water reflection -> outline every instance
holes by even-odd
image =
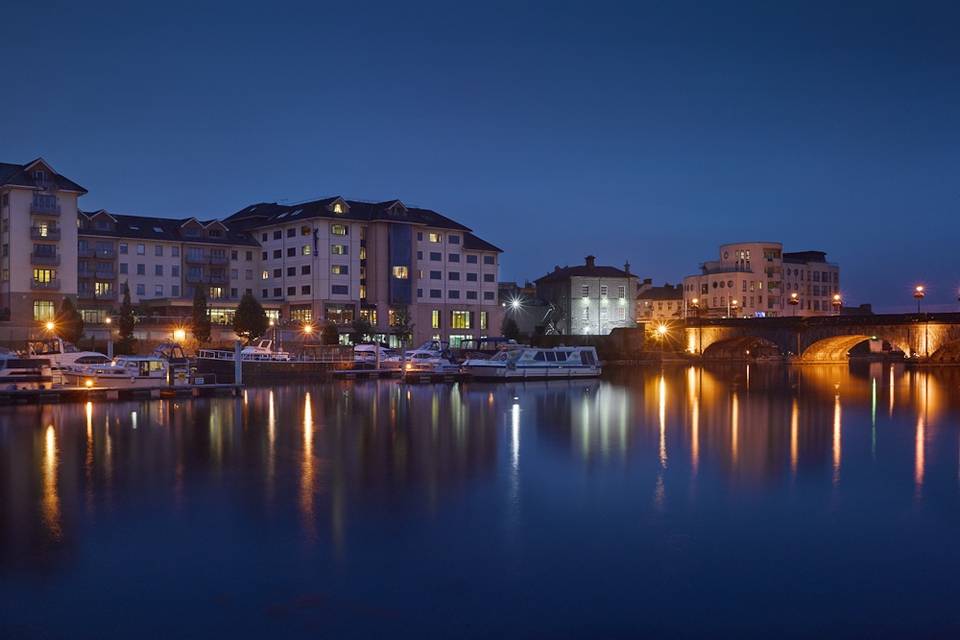
[[[61,524],[60,501],[58,493],[58,457],[55,427],[51,424],[46,427],[44,442],[42,480],[42,509],[44,523],[50,538],[58,540],[62,537]]]

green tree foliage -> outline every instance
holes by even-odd
[[[501,326],[501,335],[506,338],[515,340],[519,340],[520,336],[520,332],[519,327],[515,319],[509,315],[506,315],[503,320]]]
[[[119,339],[117,345],[118,352],[124,354],[134,353],[135,339],[133,335],[136,319],[130,297],[130,293],[128,284],[124,282],[123,289],[122,300],[118,320],[118,329]]]
[[[233,330],[248,344],[264,335],[267,331],[269,325],[267,316],[262,306],[251,293],[247,292],[241,298],[234,317]]]
[[[208,305],[206,292],[203,286],[197,286],[194,290],[191,324],[191,332],[195,340],[201,345],[208,343],[211,337],[211,323],[208,310]]]
[[[331,322],[327,322],[324,326],[321,333],[321,344],[326,345],[335,345],[339,344],[339,333],[336,325]]]
[[[351,333],[350,335],[351,341],[354,345],[363,343],[371,339],[373,332],[373,327],[367,319],[362,317],[359,317],[351,323]]]
[[[56,315],[54,320],[57,334],[64,340],[75,344],[79,342],[83,334],[84,328],[84,323],[81,315],[77,310],[72,301],[69,297],[65,297],[59,311]]]

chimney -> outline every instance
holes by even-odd
[[[646,285],[651,285],[652,287],[652,278],[646,278],[643,280],[643,284]]]
[[[587,255],[589,256],[586,256],[585,261],[586,266],[591,268],[595,267],[595,256],[591,255]]]
[[[626,261],[624,265],[624,272],[628,275],[630,275],[630,265],[629,261]]]

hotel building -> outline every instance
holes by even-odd
[[[617,267],[596,265],[594,256],[587,256],[583,265],[562,267],[556,266],[553,271],[535,281],[538,298],[546,302],[552,308],[547,319],[550,332],[563,334],[606,335],[616,328],[636,327],[635,300],[638,278],[630,273],[628,263],[622,270]]]
[[[52,318],[65,297],[74,298],[90,333],[103,329],[107,317],[116,313],[126,283],[133,303],[138,304],[138,330],[182,324],[190,315],[195,287],[205,287],[214,327],[230,327],[239,298],[248,291],[258,298],[273,321],[283,327],[332,322],[345,334],[355,318],[366,318],[384,338],[396,344],[399,325],[409,326],[415,343],[435,338],[457,344],[461,339],[499,334],[503,311],[496,299],[500,249],[476,236],[471,229],[436,212],[404,205],[398,200],[373,203],[334,197],[293,205],[262,203],[249,206],[224,219],[164,218],[117,214],[106,210],[80,212],[76,200],[87,191],[56,172],[41,159],[24,165],[0,164],[0,208],[3,240],[0,291],[0,340],[12,343],[34,336],[43,322]]]
[[[661,286],[654,286],[651,279],[645,279],[640,285],[636,300],[637,307],[636,314],[638,321],[660,321],[664,322],[682,318],[683,304],[683,286],[677,285],[665,284]]]
[[[826,261],[826,253],[821,251],[784,252],[780,242],[745,242],[721,245],[719,259],[702,264],[699,274],[685,277],[683,283],[683,302],[685,316],[697,314],[702,317],[772,317],[792,315],[804,316],[827,315],[840,311],[834,305],[834,295],[840,295],[839,265]]]

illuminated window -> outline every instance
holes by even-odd
[[[311,306],[308,305],[304,306],[291,306],[290,311],[290,317],[292,321],[302,324],[308,324],[313,322],[312,310]]]
[[[488,312],[484,311],[480,311],[480,330],[484,330],[488,329]]]
[[[436,309],[431,311],[431,328],[436,329],[440,329],[440,311]]]
[[[585,298],[589,297],[590,293],[590,289],[589,285],[582,285],[581,290],[581,296]]]
[[[209,298],[214,299],[218,299],[223,297],[223,287],[209,287]]]
[[[409,276],[409,271],[407,266],[394,266],[392,269],[392,274],[394,278],[399,279],[407,279]]]
[[[56,271],[49,269],[41,269],[35,268],[33,271],[33,282],[48,284],[54,280],[56,276]]]
[[[112,292],[113,288],[111,282],[106,282],[98,281],[94,283],[94,290],[96,296],[103,296],[108,295]]]
[[[437,233],[429,233],[427,234],[428,238],[428,242],[433,243],[440,243],[441,241],[441,234]]]
[[[377,313],[376,309],[360,309],[360,318],[365,320],[369,322],[370,324],[375,326],[377,323]]]
[[[333,206],[333,212],[336,214],[343,214],[344,212],[343,204],[339,202],[335,202]]]
[[[265,280],[269,278],[269,271],[267,270],[263,270],[262,273],[261,277],[264,281]]]
[[[301,255],[306,256],[308,256],[312,254],[312,249],[311,245],[307,244],[306,244],[301,247]]]
[[[331,246],[331,253],[334,255],[347,255],[347,245],[336,244]]]
[[[33,304],[33,310],[34,320],[43,322],[52,320],[54,319],[55,311],[54,303],[51,301],[35,300]]]
[[[360,285],[359,290],[359,296],[362,300],[367,298],[367,289],[366,285]]]
[[[470,312],[466,311],[451,311],[451,329],[471,329]]]
[[[330,231],[331,235],[340,236],[347,236],[348,232],[346,225],[340,224],[331,224]]]
[[[348,275],[348,265],[343,265],[335,264],[331,266],[331,273],[335,275]]]

